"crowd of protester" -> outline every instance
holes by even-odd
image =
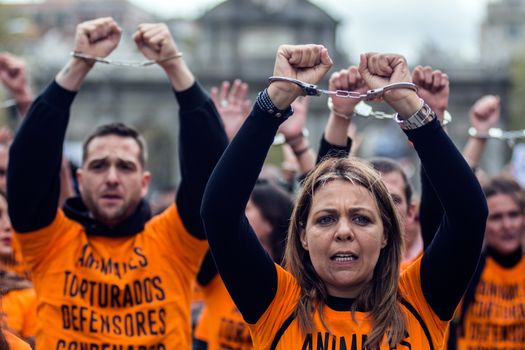
[[[8,53],[0,53],[0,80],[15,102],[20,119],[16,130],[0,129],[0,349],[104,350],[161,349],[229,350],[266,349],[408,349],[525,350],[525,199],[523,189],[507,171],[490,177],[479,168],[489,130],[499,125],[500,97],[481,96],[470,109],[470,125],[475,131],[461,153],[447,134],[445,118],[450,92],[448,75],[429,66],[410,68],[403,55],[366,53],[359,56],[359,64],[331,73],[327,90],[340,92],[329,97],[326,125],[321,140],[310,140],[306,127],[309,95],[333,67],[331,55],[323,45],[281,45],[277,52],[271,82],[251,103],[247,84],[238,79],[207,91],[196,80],[165,23],[140,24],[132,37],[144,58],[157,64],[167,75],[166,89],[173,90],[173,122],[179,125],[178,143],[181,181],[167,199],[158,197],[150,206],[147,199],[151,176],[148,170],[148,146],[139,132],[130,126],[117,122],[98,126],[84,141],[82,163],[74,174],[62,152],[69,119],[87,117],[70,115],[71,106],[89,73],[118,47],[123,31],[113,18],[99,18],[77,24],[71,58],[36,98],[29,87],[24,59]],[[396,112],[395,120],[417,153],[421,192],[416,194],[403,166],[397,160],[381,157],[358,159],[359,134],[352,123],[360,98],[349,98],[346,90],[362,96],[386,86],[394,87],[377,96]],[[269,162],[268,153],[279,152],[281,163]],[[317,154],[311,145],[319,142]]]

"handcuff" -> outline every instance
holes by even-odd
[[[403,82],[388,84],[383,87],[369,90],[364,93],[354,91],[338,90],[333,91],[319,88],[317,85],[303,82],[303,81],[291,78],[279,76],[272,76],[268,78],[269,83],[280,81],[292,83],[300,87],[306,96],[319,96],[323,94],[337,97],[357,99],[363,101],[369,101],[377,99],[383,96],[386,91],[397,89],[410,89],[417,92],[417,87],[415,84],[408,82]]]
[[[89,60],[101,63],[123,67],[145,67],[164,62],[173,59],[182,57],[184,55],[180,52],[175,54],[167,57],[156,60],[149,60],[140,62],[128,61],[121,61],[113,60],[109,58],[105,58],[94,56],[80,52],[73,51],[69,54],[73,57],[82,59]]]
[[[391,114],[380,111],[376,111],[369,105],[363,101],[371,101],[382,97],[386,91],[397,89],[410,89],[417,92],[418,88],[414,83],[408,82],[402,82],[389,84],[379,88],[368,90],[364,93],[354,91],[340,90],[333,91],[319,88],[318,85],[306,83],[300,80],[281,76],[272,76],[268,78],[269,83],[280,81],[292,83],[300,87],[306,96],[320,96],[323,94],[330,96],[328,100],[328,108],[333,112],[333,105],[331,97],[351,98],[360,100],[360,102],[355,106],[354,115],[365,118],[372,117],[378,119],[394,119],[395,114]],[[445,110],[442,126],[449,124],[452,120],[451,114]],[[348,119],[350,117],[339,113],[338,116]]]

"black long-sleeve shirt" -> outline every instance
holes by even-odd
[[[221,158],[210,178],[204,195],[201,213],[212,253],[220,274],[230,294],[247,322],[255,323],[268,307],[275,296],[277,285],[277,276],[274,264],[259,243],[244,214],[244,210],[274,136],[282,120],[267,114],[256,105],[250,115]],[[487,213],[486,203],[479,184],[461,155],[452,142],[443,131],[437,120],[422,127],[405,133],[413,143],[444,208],[444,217],[434,240],[422,258],[421,267],[422,289],[429,304],[442,320],[450,319],[477,264],[482,243]]]
[[[16,135],[10,150],[10,162],[8,172],[9,211],[13,226],[18,233],[30,232],[48,226],[56,216],[60,185],[59,176],[63,144],[70,115],[70,108],[77,93],[61,88],[56,82],[52,82],[33,104]],[[204,239],[205,235],[199,213],[202,195],[210,173],[228,143],[221,121],[212,101],[199,84],[196,83],[188,89],[180,92],[174,92],[180,107],[179,119],[180,125],[179,151],[182,179],[176,200],[180,217],[188,231],[197,238]],[[85,226],[88,233],[111,236],[117,232],[131,235],[140,232],[149,217],[146,203],[142,203],[131,217],[113,229],[99,223],[93,231],[93,222],[79,198],[66,202],[66,214]]]

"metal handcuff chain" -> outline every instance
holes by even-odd
[[[393,114],[375,110],[368,104],[361,100],[355,107],[352,116],[356,116],[367,119],[369,118],[373,118],[381,120],[386,119],[394,119],[396,115],[395,113]],[[441,125],[444,126],[448,125],[452,120],[452,115],[445,109],[443,119]],[[333,110],[333,103],[330,97],[327,102],[328,108],[338,116],[346,119],[350,119],[350,116],[348,116],[338,113]]]
[[[509,146],[513,147],[517,139],[521,139],[525,138],[525,129],[521,130],[506,131],[499,128],[491,128],[485,133],[480,133],[473,127],[469,127],[468,132],[469,136],[482,139],[496,139],[506,141]]]
[[[88,60],[90,60],[101,63],[123,67],[147,67],[155,64],[164,62],[173,59],[182,57],[184,55],[180,52],[175,54],[167,57],[155,60],[149,60],[140,62],[128,61],[119,61],[113,60],[109,58],[105,58],[94,56],[80,52],[73,51],[70,53],[72,57]]]
[[[328,108],[338,116],[347,119],[351,117],[333,110],[332,96],[339,97],[357,99],[361,101],[355,106],[353,115],[365,118],[386,119],[394,119],[395,114],[391,114],[380,111],[376,111],[369,105],[364,102],[374,100],[383,96],[385,92],[395,89],[410,89],[417,92],[417,87],[415,84],[408,82],[395,83],[389,84],[383,87],[369,90],[364,93],[360,93],[355,91],[338,90],[332,91],[318,88],[317,85],[311,84],[292,78],[277,76],[272,76],[268,78],[269,82],[283,81],[293,83],[299,86],[307,96],[318,96],[325,94],[329,96],[328,101]],[[442,125],[444,126],[451,122],[452,117],[448,111],[445,111]]]
[[[307,96],[319,96],[323,94],[330,96],[334,96],[344,98],[349,98],[367,101],[374,100],[383,96],[385,92],[395,89],[409,89],[417,91],[417,87],[415,84],[408,82],[392,83],[380,88],[373,89],[369,90],[364,93],[360,93],[355,91],[339,90],[332,91],[319,88],[317,85],[306,83],[296,79],[278,76],[272,76],[267,79],[270,83],[278,81],[282,81],[295,84],[300,87]]]

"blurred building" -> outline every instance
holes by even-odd
[[[516,54],[522,53],[525,49],[525,1],[521,0],[501,0],[488,3],[487,14],[481,26],[481,60],[484,65],[497,67],[508,64]]]
[[[325,11],[305,0],[230,0],[217,5],[195,21],[176,19],[167,21],[179,47],[192,70],[206,89],[218,84],[223,80],[240,78],[249,83],[252,96],[267,84],[267,78],[272,73],[276,50],[280,44],[322,43],[327,46],[334,60],[341,67],[347,66],[348,62],[335,46],[338,21],[328,15]],[[72,116],[67,139],[74,142],[81,141],[96,125],[112,120],[124,121],[132,124],[143,130],[150,146],[150,166],[154,175],[153,182],[156,187],[165,187],[177,181],[177,106],[165,74],[157,66],[140,69],[123,68],[98,64],[89,75],[73,105]],[[11,39],[17,34],[17,43],[22,38],[24,56],[28,61],[33,84],[39,91],[49,82],[67,60],[71,51],[76,24],[84,20],[105,16],[113,16],[124,29],[122,41],[110,58],[115,59],[140,61],[144,58],[135,48],[131,36],[139,23],[157,21],[156,17],[124,0],[48,0],[41,3],[4,6],[10,11],[8,27]],[[326,99],[312,99],[309,124],[312,140],[318,140],[324,126],[326,115]]]
[[[267,85],[267,77],[272,74],[275,52],[280,44],[321,43],[327,47],[336,65],[333,70],[348,67],[349,61],[336,45],[339,20],[329,15],[322,9],[306,0],[227,0],[211,9],[195,20],[175,18],[167,21],[179,47],[193,71],[206,89],[223,81],[240,78],[249,83],[252,97]],[[177,181],[177,106],[164,73],[157,67],[133,69],[98,64],[89,76],[74,104],[68,139],[79,142],[97,125],[112,120],[127,121],[143,130],[149,142],[154,185],[159,188],[168,186]],[[139,23],[158,21],[156,17],[126,0],[48,0],[43,2],[20,5],[2,5],[10,11],[4,25],[10,33],[2,43],[24,49],[18,51],[28,59],[33,83],[38,91],[45,86],[68,59],[76,24],[84,20],[105,16],[113,16],[124,29],[121,43],[111,57],[115,59],[140,61],[144,59],[136,49],[131,36]],[[478,65],[457,62],[453,53],[445,53],[430,43],[422,51],[420,62],[441,69],[449,74],[452,91],[449,110],[454,119],[448,130],[458,146],[462,147],[467,138],[469,107],[483,94],[497,94],[502,97],[503,115],[502,126],[505,127],[510,84],[506,66],[487,64],[493,60],[508,60],[506,49],[511,53],[524,43],[524,2],[519,0],[502,0],[488,3],[487,18],[483,21],[481,40],[482,63]],[[391,120],[385,121],[358,119],[354,122],[365,135],[362,152],[365,157],[376,154],[398,158],[414,157],[413,152],[399,129]],[[327,117],[326,98],[311,98],[308,126],[313,147],[317,147]],[[484,166],[490,173],[499,170],[508,156],[508,148],[502,141],[490,141]],[[389,110],[383,106],[374,104],[374,108]],[[326,80],[319,85],[327,86]]]

